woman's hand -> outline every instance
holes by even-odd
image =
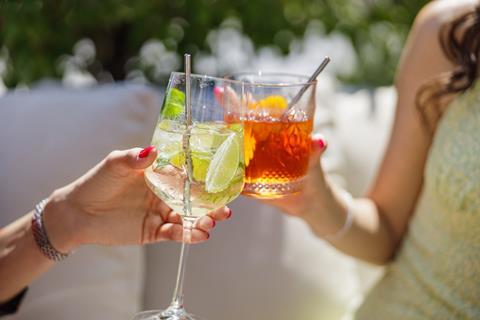
[[[334,234],[340,229],[345,219],[337,213],[345,210],[339,198],[338,193],[333,190],[331,185],[325,175],[321,164],[320,159],[327,147],[325,140],[320,136],[314,136],[312,140],[312,152],[310,158],[308,171],[305,177],[305,181],[301,192],[275,199],[263,199],[262,202],[277,207],[286,213],[303,219],[312,229],[317,236],[322,237]]]
[[[261,201],[267,204],[275,206],[279,208],[286,213],[304,219],[314,231],[317,235],[321,237],[325,235],[334,234],[341,227],[341,217],[335,213],[341,210],[345,211],[345,207],[338,201],[336,193],[331,190],[330,185],[327,181],[320,163],[320,157],[326,149],[326,143],[322,136],[315,136],[312,140],[312,152],[310,157],[309,166],[302,191],[294,195],[290,195],[275,199],[262,199]],[[232,104],[241,104],[240,99],[234,91],[228,87],[224,88],[216,87],[214,90],[214,95],[219,105],[223,107],[225,98]],[[248,97],[247,100],[252,101],[253,97]]]
[[[315,207],[323,191],[329,188],[325,178],[321,164],[320,159],[327,147],[324,139],[320,136],[315,136],[312,140],[312,152],[310,158],[308,171],[305,177],[305,182],[302,191],[293,195],[289,195],[274,199],[263,199],[262,202],[278,207],[286,213],[295,216],[302,218],[306,218],[315,211]]]
[[[152,146],[142,150],[138,148],[122,151],[115,151],[111,153],[100,163],[77,180],[63,188],[55,191],[51,196],[45,208],[44,218],[46,228],[53,246],[63,252],[68,252],[83,244],[118,245],[143,244],[167,240],[182,241],[182,221],[180,215],[174,212],[162,201],[152,193],[145,183],[143,172],[156,158],[157,152]],[[231,210],[225,207],[200,218],[192,232],[191,243],[201,242],[209,238],[209,232],[215,225],[215,220],[225,220],[230,216]]]

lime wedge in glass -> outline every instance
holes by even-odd
[[[193,177],[196,181],[205,182],[208,169],[211,161],[216,151],[227,138],[229,135],[224,132],[226,125],[215,123],[209,123],[205,124],[201,123],[197,123],[192,129],[191,134],[190,141],[193,172]]]
[[[165,104],[162,110],[162,115],[163,119],[176,119],[180,117],[184,113],[185,99],[185,93],[178,89],[174,88],[168,91],[165,100]]]
[[[172,156],[170,158],[169,162],[174,166],[180,169],[183,167],[186,161],[185,153],[180,148],[180,151]]]
[[[192,152],[192,172],[194,180],[198,181],[199,182],[205,182],[207,173],[211,160],[211,155]]]
[[[220,192],[226,189],[235,175],[239,166],[240,158],[240,146],[235,133],[232,133],[219,147],[213,157],[208,168],[205,181],[205,188],[207,192],[212,193]]]

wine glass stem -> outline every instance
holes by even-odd
[[[183,290],[183,286],[185,274],[186,266],[189,250],[189,246],[188,242],[190,242],[192,234],[192,230],[196,219],[188,218],[183,217],[183,239],[181,247],[178,269],[175,288],[173,296],[172,301],[169,308],[183,309],[184,299]]]

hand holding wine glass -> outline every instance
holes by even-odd
[[[53,246],[63,252],[68,252],[80,245],[90,243],[104,245],[114,245],[143,244],[167,240],[182,241],[182,222],[180,216],[154,195],[146,186],[143,176],[143,169],[149,166],[159,154],[152,146],[143,150],[137,148],[121,151],[115,151],[110,154],[101,162],[77,180],[53,193],[45,209],[45,220]],[[198,242],[208,239],[210,230],[214,225],[214,219],[223,220],[229,215],[229,208],[221,208],[200,220],[192,234],[191,242]],[[59,227],[53,220],[58,218],[53,211],[68,215],[70,223]]]
[[[1,228],[0,239],[0,302],[7,301],[23,290],[33,281],[53,266],[54,262],[66,258],[68,253],[85,244],[112,245],[124,245],[141,244],[169,240],[180,241],[182,237],[182,222],[180,216],[154,195],[145,184],[143,172],[145,168],[152,164],[158,153],[152,146],[142,150],[138,148],[112,152],[97,165],[75,181],[53,192],[49,197],[38,204],[35,211],[26,214],[10,224]],[[195,243],[208,239],[209,233],[215,224],[215,220],[225,220],[232,214],[228,208],[223,207],[202,217],[191,231],[190,242]]]

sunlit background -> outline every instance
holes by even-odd
[[[6,88],[28,86],[41,79],[63,79],[64,83],[88,84],[128,79],[134,81],[160,83],[166,79],[171,71],[182,69],[181,55],[186,52],[193,54],[194,72],[221,75],[232,71],[262,69],[269,71],[286,71],[298,73],[310,73],[325,54],[333,57],[329,72],[344,84],[375,86],[391,84],[403,43],[415,15],[427,0],[258,0],[254,1],[194,0],[157,1],[151,0],[121,1],[117,0],[85,1],[1,1],[0,42],[1,51],[0,74]]]
[[[82,173],[112,149],[148,143],[161,101],[157,92],[162,92],[171,71],[183,69],[182,57],[185,52],[193,54],[193,72],[220,76],[232,72],[257,70],[311,74],[326,54],[332,57],[332,62],[320,77],[317,93],[316,129],[326,137],[329,147],[322,159],[326,172],[355,196],[363,195],[374,176],[388,139],[395,108],[396,95],[392,82],[404,42],[415,16],[427,0],[68,0],[61,1],[0,0],[0,109],[1,149],[16,151],[0,153],[3,177],[11,175],[0,195],[0,205],[30,209],[47,183],[53,188]],[[207,245],[192,249],[186,288],[189,309],[214,319],[253,319],[319,319],[346,320],[380,272],[339,253],[315,237],[300,220],[289,218],[270,208],[241,197],[233,206],[235,222],[222,224]],[[176,268],[178,248],[175,244],[163,244],[142,251],[138,248],[91,248],[77,253],[56,271],[46,275],[30,289],[32,297],[21,319],[33,319],[56,312],[69,316],[44,316],[43,319],[128,319],[136,308],[150,309],[168,304]],[[137,272],[139,255],[145,254],[145,273]],[[124,80],[150,85],[124,84],[96,85]],[[30,170],[32,157],[35,161],[35,174]],[[3,165],[8,157],[11,167]],[[17,159],[26,159],[23,167]]]

